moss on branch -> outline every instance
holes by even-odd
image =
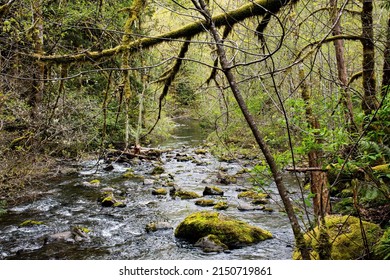
[[[80,62],[95,61],[100,59],[117,55],[127,50],[131,53],[136,52],[142,47],[143,49],[151,47],[163,42],[178,39],[192,37],[205,31],[206,31],[207,22],[204,20],[199,20],[186,25],[178,29],[156,36],[139,39],[127,44],[122,44],[112,48],[99,51],[88,51],[76,54],[60,55],[51,55],[31,54],[36,59],[45,62],[49,62],[61,64],[64,63]],[[279,11],[284,6],[293,1],[285,0],[286,1],[274,0],[256,0],[227,13],[223,13],[215,16],[211,19],[215,22],[216,27],[231,26],[248,18],[264,15],[269,11],[275,13]]]

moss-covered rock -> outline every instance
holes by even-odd
[[[221,184],[227,185],[231,184],[235,184],[237,182],[237,178],[233,175],[230,175],[224,172],[220,171],[219,171],[217,175],[217,182],[219,182]]]
[[[196,242],[194,246],[202,248],[203,251],[207,253],[216,252],[221,252],[225,251],[229,249],[228,246],[220,241],[217,236],[211,234],[201,238]]]
[[[206,186],[203,192],[204,197],[206,195],[216,195],[223,196],[224,193],[222,189],[218,187],[214,186]]]
[[[153,195],[160,195],[164,196],[167,195],[168,192],[167,191],[165,188],[160,188],[156,189],[153,189],[152,192]]]
[[[26,220],[19,224],[19,227],[30,227],[38,225],[42,225],[45,223],[41,221],[31,220]]]
[[[155,232],[160,230],[164,230],[173,229],[173,227],[170,223],[166,222],[152,222],[148,224],[145,227],[146,232]]]
[[[195,204],[199,206],[206,207],[210,207],[216,205],[216,202],[214,200],[210,199],[202,199],[195,201]]]
[[[155,166],[151,173],[153,175],[160,175],[164,173],[165,171],[165,169],[161,166]]]
[[[126,207],[126,204],[124,202],[117,199],[112,192],[105,192],[98,198],[98,202],[100,202],[101,206],[106,207],[117,207],[121,208]]]
[[[194,199],[202,197],[198,194],[194,192],[185,190],[176,190],[173,195],[174,197],[178,197],[182,199]]]
[[[257,192],[252,190],[248,191],[245,191],[238,194],[238,198],[244,198],[256,200],[269,198],[269,195],[264,193]]]
[[[365,248],[359,219],[352,216],[339,216],[334,215],[325,217],[325,223],[330,240],[332,245],[331,250],[331,259],[338,260],[351,260],[360,259],[365,257]],[[363,225],[364,231],[368,245],[371,250],[381,237],[383,232],[379,226],[375,224],[363,221]],[[305,240],[313,249],[311,253],[312,259],[319,259],[319,254],[318,250],[319,246],[318,242],[319,238],[319,228],[317,227],[304,235]],[[296,249],[293,254],[293,259],[302,259],[300,254]]]
[[[178,238],[182,238],[194,243],[201,238],[211,234],[216,236],[221,242],[227,245],[230,249],[252,244],[268,239],[273,237],[271,233],[258,227],[253,226],[245,222],[231,218],[220,213],[214,212],[206,212],[202,211],[191,214],[184,219],[175,230],[175,236]]]
[[[227,202],[225,201],[219,201],[213,208],[217,210],[224,210],[228,209],[229,206]]]

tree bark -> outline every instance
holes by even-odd
[[[366,116],[372,113],[372,111],[378,109],[378,103],[376,99],[376,90],[375,67],[375,48],[374,44],[373,23],[373,5],[372,0],[363,0],[363,7],[361,15],[362,29],[362,40],[361,40],[363,47],[363,64],[362,68],[363,74],[363,91],[364,89],[362,104],[362,108]]]
[[[35,78],[32,84],[31,94],[29,104],[32,108],[31,114],[33,118],[37,118],[42,101],[44,88],[45,66],[44,62],[38,60],[33,67],[33,77]],[[36,53],[44,56],[44,36],[43,23],[42,4],[42,0],[32,0],[31,5],[33,17],[32,24],[34,26],[33,31],[32,42],[35,54]]]
[[[282,175],[268,146],[264,140],[253,118],[248,109],[244,99],[237,85],[236,80],[232,72],[230,63],[228,61],[222,40],[217,30],[216,25],[204,1],[203,0],[199,0],[199,7],[197,7],[200,11],[205,17],[210,31],[214,39],[217,48],[217,52],[219,57],[222,70],[228,81],[230,88],[251,131],[269,166],[271,171],[280,196],[282,200],[293,230],[297,247],[300,251],[303,259],[310,259],[309,251],[305,243],[303,235],[297,218],[294,211],[293,206],[287,194],[286,188],[282,179]],[[197,1],[193,0],[196,6]]]
[[[347,68],[345,63],[344,54],[344,41],[340,39],[334,41],[338,74],[339,81],[340,81],[342,96],[342,102],[345,108],[345,118],[347,126],[350,132],[356,131],[357,129],[354,119],[352,101],[350,92],[348,89],[348,81]],[[337,0],[330,0],[331,16],[332,26],[334,26],[332,33],[333,36],[337,36],[342,34],[340,21],[338,20],[337,11]]]
[[[313,170],[310,174],[311,181],[310,184],[311,189],[311,193],[314,194],[313,201],[313,207],[314,213],[316,217],[322,217],[325,215],[330,213],[330,204],[328,184],[326,173],[319,170]],[[306,118],[309,129],[311,130],[315,138],[315,142],[318,147],[323,143],[319,132],[320,128],[320,124],[318,119],[313,112],[311,105],[311,95],[308,87],[305,80],[305,76],[302,64],[299,70],[299,75],[301,82],[301,90],[302,98],[305,103]],[[323,152],[321,148],[312,148],[308,154],[309,168],[321,168],[322,164]]]

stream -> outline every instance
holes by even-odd
[[[160,159],[154,161],[137,159],[130,162],[112,163],[113,169],[108,171],[105,163],[96,159],[72,164],[75,172],[60,174],[46,182],[48,192],[34,201],[8,209],[7,213],[0,216],[0,259],[71,259],[75,260],[98,259],[108,260],[112,259],[187,260],[191,259],[242,260],[257,259],[274,260],[291,259],[294,239],[287,215],[279,211],[281,203],[274,184],[265,187],[271,195],[270,203],[267,207],[274,208],[274,212],[258,211],[240,211],[236,208],[243,200],[236,197],[240,188],[252,188],[248,172],[238,176],[237,182],[228,185],[217,182],[217,175],[220,169],[231,175],[235,175],[245,168],[250,168],[254,162],[238,159],[232,162],[220,162],[209,153],[199,152],[203,137],[199,127],[188,122],[181,122],[172,138],[161,144],[160,148],[165,150]],[[219,211],[227,215],[260,227],[271,232],[274,238],[249,246],[221,253],[204,253],[201,249],[174,237],[174,228],[188,215],[194,212],[214,209],[195,205],[194,200],[173,199],[170,195],[156,196],[151,193],[152,187],[161,187],[167,177],[171,178],[176,186],[186,190],[190,190],[202,195],[205,186],[218,186],[225,192],[222,199],[228,201],[229,209]],[[90,229],[89,240],[77,242],[53,242],[45,244],[44,239],[49,235],[70,230],[70,226],[80,226]],[[101,188],[113,188],[117,194],[121,196],[126,204],[124,208],[103,207],[97,201]],[[173,228],[146,233],[145,227],[149,222],[168,222]],[[25,227],[19,225],[26,220],[40,221],[44,224]],[[135,174],[144,178],[124,178],[123,175],[130,167]],[[166,171],[160,175],[151,175],[153,168],[159,165]],[[292,191],[297,187],[293,178],[286,178],[286,183]],[[92,180],[100,180],[100,186],[86,186],[84,182]]]

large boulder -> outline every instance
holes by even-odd
[[[364,221],[362,223],[364,230],[362,230],[359,218],[351,216],[342,216],[333,215],[325,217],[326,233],[328,234],[331,245],[331,253],[330,258],[334,260],[352,260],[365,258],[366,249],[364,239],[362,235],[363,231],[368,245],[371,250],[381,237],[383,232],[378,225]],[[318,226],[304,235],[305,240],[313,250],[311,254],[311,259],[319,259],[319,247],[318,240],[320,240],[320,232]],[[293,254],[293,259],[301,259],[301,255],[296,249]]]
[[[211,234],[215,236],[230,249],[236,248],[255,243],[272,238],[272,234],[269,232],[260,228],[239,220],[234,219],[220,213],[203,211],[194,213],[186,217],[178,226],[175,231],[175,235],[177,238],[181,238],[193,243],[197,242],[198,240]]]

